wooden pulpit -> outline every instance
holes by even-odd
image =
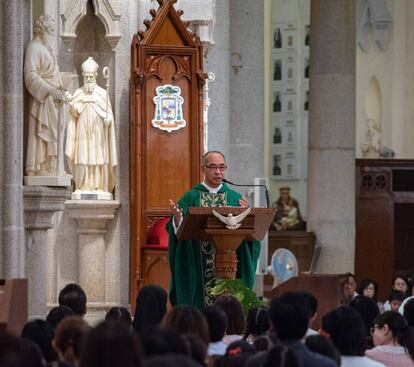
[[[216,277],[220,278],[233,279],[236,277],[237,267],[237,256],[236,251],[240,244],[244,241],[262,240],[264,237],[274,217],[276,209],[272,208],[252,208],[249,214],[241,221],[241,225],[236,229],[230,229],[213,214],[213,210],[222,215],[227,216],[230,214],[235,217],[243,212],[248,208],[242,207],[214,207],[210,208],[202,207],[190,207],[187,215],[185,216],[177,234],[178,240],[195,240],[210,241],[214,242],[216,248],[215,269]]]
[[[8,333],[19,336],[23,327],[28,319],[28,286],[27,279],[10,279],[6,280],[2,279],[0,281],[0,333]]]

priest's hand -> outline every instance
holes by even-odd
[[[181,210],[177,204],[171,199],[169,199],[169,203],[170,209],[171,210],[174,217],[174,220],[176,227],[179,225],[182,217],[182,213]]]
[[[242,207],[248,207],[247,198],[243,196],[240,200],[239,198],[239,206]]]

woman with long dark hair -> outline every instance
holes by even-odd
[[[375,348],[366,351],[366,355],[371,358],[382,363],[388,367],[414,367],[414,334],[413,330],[408,324],[405,318],[397,312],[393,311],[387,311],[375,319],[372,331]]]

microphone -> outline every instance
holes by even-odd
[[[228,179],[222,178],[222,182],[229,184],[233,186],[244,187],[262,187],[265,191],[266,200],[267,208],[271,207],[270,206],[269,192],[267,187],[265,186],[267,185],[257,184],[237,184],[227,180]]]

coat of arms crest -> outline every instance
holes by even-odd
[[[153,99],[155,106],[155,114],[152,123],[153,127],[169,132],[177,130],[186,126],[186,122],[183,118],[183,114],[182,107],[184,100],[181,94],[181,89],[177,86],[167,85],[156,87],[156,95]]]

